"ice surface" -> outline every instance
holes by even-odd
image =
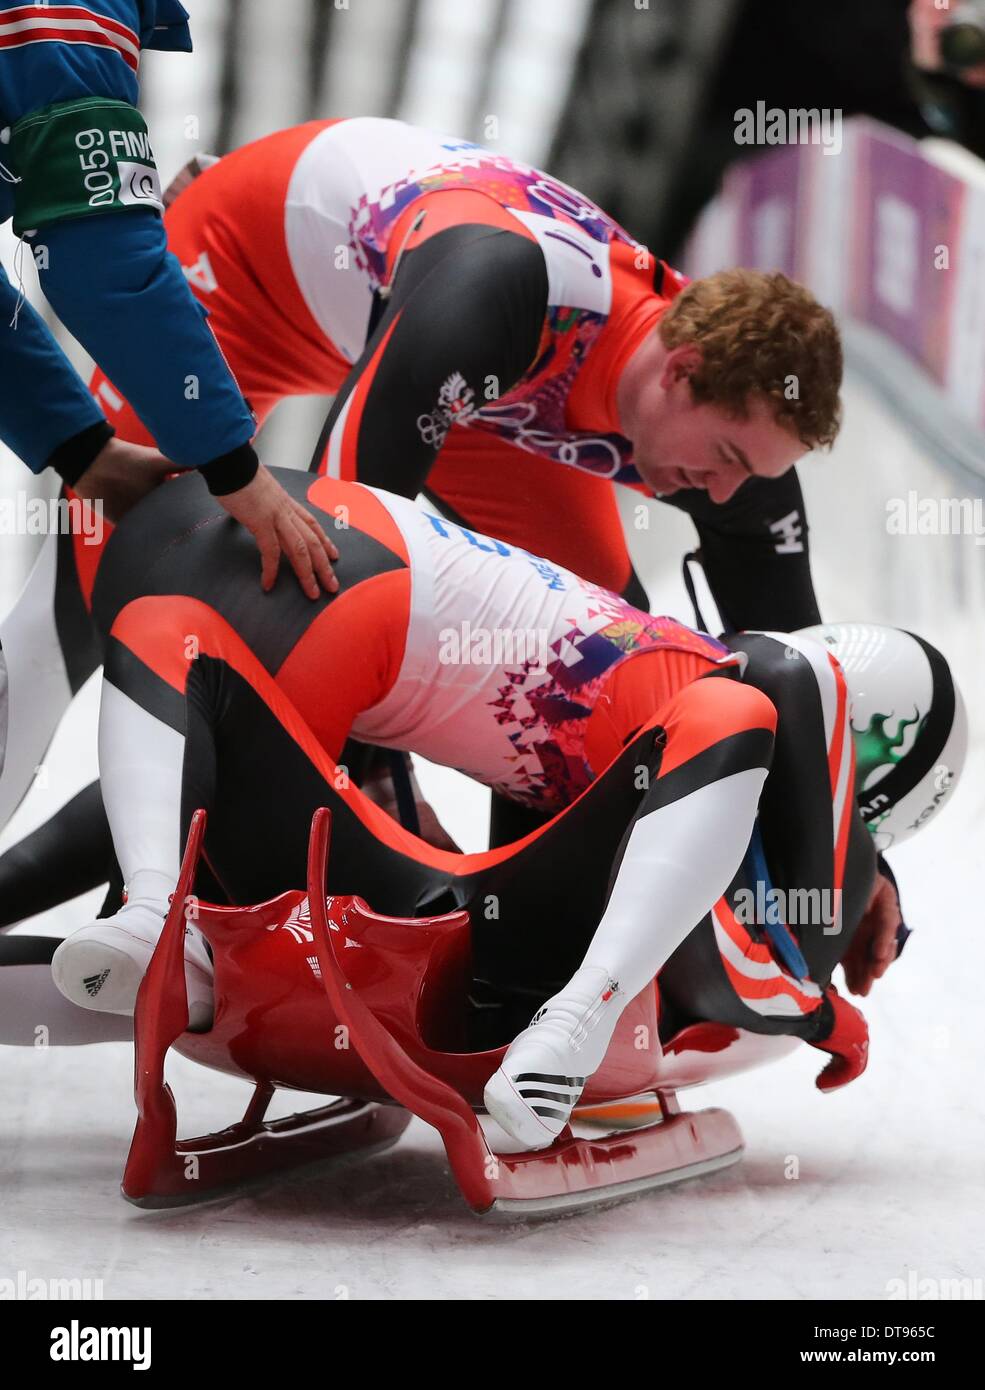
[[[980,1092],[985,1060],[980,1004],[983,955],[981,902],[985,777],[981,714],[984,551],[968,539],[885,543],[885,497],[941,484],[941,476],[864,392],[852,390],[844,439],[832,459],[811,461],[803,470],[814,528],[818,584],[824,616],[905,622],[945,648],[966,687],[972,723],[974,755],[948,813],[893,856],[913,936],[904,956],[863,1005],[873,1035],[869,1071],[843,1092],[821,1097],[812,1084],[824,1058],[806,1046],[772,1068],[683,1095],[684,1105],[721,1104],[735,1112],[748,1141],[744,1162],[723,1174],[637,1199],[621,1207],[536,1225],[492,1227],[467,1214],[447,1173],[436,1134],[417,1121],[391,1152],[326,1176],[296,1179],[232,1202],[177,1214],[142,1214],[124,1203],[117,1188],[133,1122],[130,1048],[115,1043],[94,1048],[0,1050],[0,1276],[102,1278],[106,1298],[728,1298],[885,1297],[892,1278],[985,1278],[985,1115]],[[95,687],[76,703],[52,750],[49,787],[35,789],[2,839],[6,846],[50,814],[94,773]],[[656,606],[687,616],[675,558],[692,541],[689,523],[657,505],[652,529],[632,541]],[[185,1134],[220,1127],[237,1117],[246,1092],[243,1085],[175,1058],[171,1068]],[[422,769],[423,780],[468,849],[483,843],[485,794],[442,770]],[[95,893],[31,923],[29,929],[61,934],[87,921],[100,896]],[[289,1097],[279,1113],[304,1107],[305,1097]]]

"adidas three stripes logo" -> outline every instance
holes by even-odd
[[[511,1078],[514,1087],[533,1112],[541,1116],[566,1121],[586,1082],[586,1078],[540,1073],[521,1073]],[[537,1101],[554,1101],[555,1105],[533,1104]]]

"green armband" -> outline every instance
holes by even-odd
[[[145,121],[139,111],[123,101],[94,97],[52,105],[22,118],[11,128],[11,163],[20,180],[15,189],[14,232],[19,236],[53,222],[133,207],[148,207],[163,211],[159,179]]]

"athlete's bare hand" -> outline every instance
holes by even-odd
[[[306,595],[316,600],[323,590],[334,594],[340,586],[330,563],[338,560],[338,552],[312,515],[286,492],[262,464],[251,482],[243,488],[217,498],[227,511],[254,536],[261,554],[261,585],[265,592],[274,586],[282,554],[290,563]]]
[[[897,954],[897,932],[902,920],[898,897],[893,884],[882,874],[877,872],[870,897],[849,949],[842,961],[847,989],[855,995],[867,996],[876,980],[886,973]]]
[[[167,474],[174,471],[174,465],[155,449],[128,442],[114,436],[107,443],[74,485],[73,490],[80,498],[101,506],[105,518],[115,524],[133,506],[163,481]]]

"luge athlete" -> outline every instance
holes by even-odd
[[[603,1054],[621,1011],[704,922],[731,1001],[714,1005],[762,1030],[791,1032],[835,1054],[821,1085],[842,1084],[865,1067],[865,1021],[829,984],[872,895],[876,854],[855,800],[855,757],[845,670],[824,646],[804,635],[741,634],[725,646],[670,619],[657,618],[533,555],[428,515],[405,499],[341,481],[283,474],[284,485],[324,518],[345,518],[339,541],[341,592],[310,606],[285,582],[262,609],[243,597],[243,545],[193,478],[167,485],[134,512],[110,543],[96,582],[94,609],[106,642],[100,736],[102,788],[129,897],[123,909],[69,937],[52,961],[58,987],[82,1007],[128,1013],[164,920],[175,880],[183,826],[199,804],[211,811],[206,850],[210,871],[232,901],[255,901],[296,883],[303,867],[305,823],[318,803],[337,806],[340,834],[329,891],[361,892],[380,910],[414,914],[444,898],[477,905],[494,892],[502,915],[489,926],[474,912],[476,978],[560,986],[508,1054],[486,1097],[490,1109],[517,1139],[533,1148],[557,1135]],[[518,801],[561,813],[543,830],[506,849],[462,857],[425,846],[340,782],[335,757],[350,733],[456,767]],[[963,758],[963,710],[943,658],[918,639],[884,628],[827,631],[867,696],[925,710],[910,753],[873,788],[870,768],[861,796],[875,825],[924,823],[945,799]],[[838,905],[836,918],[751,930],[736,910],[734,894],[765,877],[788,892],[797,887]],[[208,1027],[211,999],[209,958],[192,932],[187,965],[194,1024]],[[530,633],[527,650],[480,654],[467,641]],[[940,765],[952,770],[941,793]]]

